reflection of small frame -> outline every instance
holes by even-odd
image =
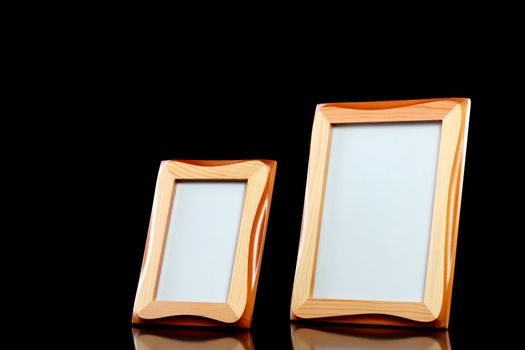
[[[241,161],[166,161],[162,163],[158,176],[146,248],[132,318],[134,324],[149,323],[216,326],[227,325],[246,328],[250,327],[272,193],[276,167],[276,161],[260,160]]]
[[[198,350],[202,349],[227,350],[235,349],[242,350],[250,350],[254,349],[253,340],[249,331],[239,332],[225,332],[218,330],[207,330],[177,329],[139,329],[133,329],[133,336],[136,350],[167,349],[189,349]]]
[[[318,107],[313,127],[301,237],[291,307],[291,320],[309,320],[353,323],[448,328],[462,183],[470,100],[454,98],[450,99],[325,104]]]

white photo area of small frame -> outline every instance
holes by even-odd
[[[246,181],[181,181],[177,184],[176,194],[173,199],[169,225],[160,272],[156,298],[160,301],[198,302],[208,302],[227,303],[229,291],[246,189]]]
[[[144,259],[132,319],[133,323],[156,323],[194,325],[213,325],[215,321],[249,329],[254,301],[274,178],[276,162],[265,160],[247,160],[243,161],[166,161],[162,163],[159,172]],[[179,317],[197,317],[209,319],[185,319]]]
[[[446,328],[448,324],[464,158],[469,105],[468,99],[444,99],[436,100],[329,104],[318,107],[314,121],[301,238],[292,299],[292,318],[300,320],[347,317],[343,322],[353,322],[348,316],[384,315],[398,317],[412,322],[429,323],[434,327]],[[397,320],[376,318],[354,322],[397,325]]]

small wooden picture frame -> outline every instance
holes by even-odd
[[[181,325],[250,327],[254,305],[277,162],[269,160],[219,161],[198,161],[172,160],[162,162],[158,176],[147,241],[132,317],[132,324],[174,324]]]
[[[291,320],[444,328],[448,328],[460,207],[470,101],[462,98],[352,103],[331,103],[318,106],[313,127],[301,235],[291,305]]]

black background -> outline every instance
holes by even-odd
[[[289,308],[300,230],[312,122],[316,104],[325,102],[368,101],[446,97],[470,97],[472,102],[450,328],[453,349],[479,345],[498,345],[502,338],[512,341],[516,335],[508,329],[508,318],[521,294],[510,283],[519,259],[515,237],[521,232],[509,220],[518,210],[509,204],[507,196],[518,192],[517,157],[512,154],[518,148],[519,130],[509,122],[520,117],[512,101],[519,100],[507,83],[515,72],[503,64],[494,69],[488,61],[479,62],[480,55],[439,56],[433,63],[421,58],[436,54],[432,50],[412,52],[400,65],[388,57],[393,52],[381,52],[378,56],[358,58],[358,52],[318,46],[292,55],[287,51],[258,48],[226,54],[232,48],[218,46],[194,56],[183,50],[168,56],[155,48],[147,53],[130,50],[113,58],[102,55],[90,56],[70,76],[61,80],[63,94],[58,109],[70,119],[58,122],[50,118],[42,122],[49,127],[66,127],[67,132],[56,131],[58,143],[51,137],[46,141],[51,147],[47,166],[63,166],[50,175],[65,192],[54,212],[53,233],[45,240],[69,247],[46,257],[53,263],[52,278],[66,287],[49,292],[53,305],[60,307],[60,314],[53,323],[74,339],[133,349],[130,320],[140,270],[159,163],[166,159],[275,159],[278,163],[274,192],[254,314],[252,333],[256,348],[291,348]],[[54,196],[54,185],[50,185],[49,197]]]

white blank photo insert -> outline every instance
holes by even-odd
[[[441,122],[412,122],[408,123],[377,123],[333,126],[332,135],[314,286],[314,298],[358,300],[373,300],[423,302],[428,255],[441,129]]]
[[[243,208],[246,186],[246,182],[207,181],[187,182],[176,183],[168,233],[157,294],[157,300],[192,302],[214,302],[223,303],[227,301]]]

